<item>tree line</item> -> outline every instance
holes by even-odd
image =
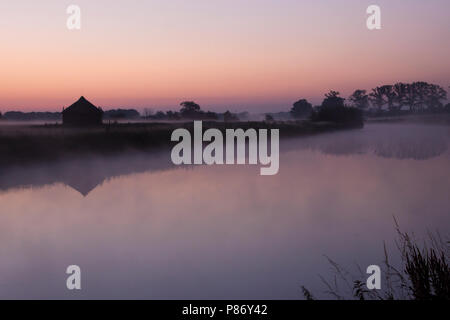
[[[232,121],[236,121],[243,120],[248,118],[248,112],[243,112],[238,114],[227,111],[223,113],[218,113],[210,111],[203,111],[199,105],[193,101],[185,101],[180,103],[181,107],[179,111],[169,111],[165,112],[161,111],[157,111],[154,115],[150,110],[145,110],[144,118],[154,120],[209,120],[213,121],[215,120]]]
[[[438,85],[420,81],[421,82],[405,83],[400,82],[393,85],[384,85],[375,87],[369,92],[363,89],[356,89],[348,98],[349,103],[345,103],[345,99],[341,97],[339,92],[335,91],[331,91],[325,94],[325,97],[321,105],[313,107],[306,99],[301,99],[294,103],[290,113],[292,117],[297,119],[306,118],[311,118],[314,120],[340,120],[354,117],[359,118],[364,113],[370,116],[379,114],[392,115],[403,113],[427,113],[450,112],[450,103],[444,105],[447,99],[447,93],[445,89]]]
[[[393,85],[383,85],[372,89],[370,93],[367,93],[366,90],[357,90],[348,98],[354,106],[364,110],[371,105],[378,110],[382,110],[385,106],[388,111],[394,112],[402,110],[405,106],[410,112],[437,111],[444,110],[444,103],[447,99],[447,93],[445,89],[438,85],[420,81],[419,82],[407,83],[400,82]]]
[[[364,89],[357,89],[346,99],[341,97],[339,92],[333,91],[326,93],[322,104],[315,107],[305,99],[301,99],[294,103],[289,115],[295,119],[309,118],[315,121],[325,121],[344,122],[351,121],[358,122],[362,121],[363,115],[369,116],[386,115],[395,115],[407,113],[429,113],[450,112],[450,103],[444,104],[447,100],[447,91],[439,85],[420,81],[411,83],[404,83],[400,82],[392,85],[384,85],[375,87],[369,92]],[[218,113],[210,111],[203,111],[198,104],[193,101],[185,101],[180,104],[180,111],[159,111],[155,113],[145,108],[144,119],[159,120],[217,120],[230,121],[249,120],[249,112],[233,113],[227,111],[223,113]],[[11,111],[0,115],[0,119],[15,120],[58,120],[61,116],[59,112],[31,112],[27,113]],[[107,119],[135,119],[141,117],[137,110],[131,109],[107,110],[103,116]],[[266,122],[274,121],[274,114],[266,114],[265,118]]]
[[[2,114],[0,111],[0,120],[3,119],[13,121],[61,121],[61,112],[29,112],[13,111],[9,111]],[[137,119],[141,117],[138,111],[134,109],[114,109],[110,110],[104,111],[103,115],[103,119],[108,120],[133,119]]]

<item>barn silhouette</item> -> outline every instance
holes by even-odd
[[[67,108],[63,109],[62,116],[64,125],[88,126],[93,125],[98,125],[102,124],[103,113],[102,109],[98,108],[82,96],[81,95],[80,99]]]

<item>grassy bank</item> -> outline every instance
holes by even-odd
[[[327,257],[328,261],[335,273],[330,281],[320,276],[327,294],[332,298],[340,300],[350,300],[354,299],[363,300],[439,300],[446,301],[450,300],[450,242],[446,234],[444,239],[439,232],[428,233],[428,238],[419,240],[406,232],[401,231],[397,222],[394,218],[397,237],[396,246],[399,251],[395,253],[400,256],[400,265],[392,265],[385,243],[383,264],[380,269],[383,276],[381,289],[375,290],[369,290],[366,284],[367,274],[364,274],[365,268],[358,267],[361,275],[354,275],[334,261]],[[308,300],[314,300],[314,296],[307,288],[301,287],[304,298]]]
[[[184,123],[139,123],[117,124],[106,124],[102,126],[89,128],[76,128],[59,125],[36,125],[0,126],[0,164],[4,166],[13,163],[23,163],[54,160],[66,157],[77,156],[85,154],[108,154],[121,153],[130,150],[151,151],[152,149],[172,146],[171,135],[176,128],[185,128],[193,132],[193,121]],[[348,124],[323,123],[307,121],[292,121],[275,123],[259,122],[203,122],[203,130],[210,128],[217,128],[223,132],[227,129],[234,129],[241,128],[245,130],[250,128],[259,129],[280,129],[280,138],[309,135],[337,130],[350,129],[356,127]]]

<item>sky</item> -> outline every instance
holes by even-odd
[[[447,89],[450,83],[450,0],[239,0],[119,0],[115,1],[95,0],[13,0],[1,0],[0,8],[0,111],[16,110],[31,111],[58,111],[74,102],[82,95],[98,106],[109,108],[121,107],[150,108],[157,110],[178,109],[181,101],[194,100],[207,110],[221,111],[225,110],[259,112],[288,110],[294,101],[305,98],[316,104],[320,103],[325,92],[337,89],[345,98],[356,89],[369,89],[378,85],[421,80],[439,84]],[[366,26],[366,8],[374,3],[381,7],[382,30],[368,30]],[[71,3],[81,7],[81,30],[68,30],[66,9]]]

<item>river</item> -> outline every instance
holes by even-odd
[[[280,172],[274,176],[260,176],[259,166],[239,165],[174,167],[170,161],[170,151],[151,154],[130,154],[109,158],[91,157],[60,163],[0,169],[0,298],[125,299],[302,299],[300,286],[304,285],[318,297],[326,297],[326,288],[319,277],[332,278],[332,269],[325,255],[356,273],[355,263],[364,269],[371,264],[382,264],[384,241],[394,264],[398,259],[395,243],[394,216],[404,231],[414,232],[421,239],[428,231],[439,230],[444,236],[450,232],[450,127],[412,124],[367,124],[364,129],[332,133],[281,141]],[[82,290],[70,292],[66,287],[66,268],[70,265],[80,265]]]

